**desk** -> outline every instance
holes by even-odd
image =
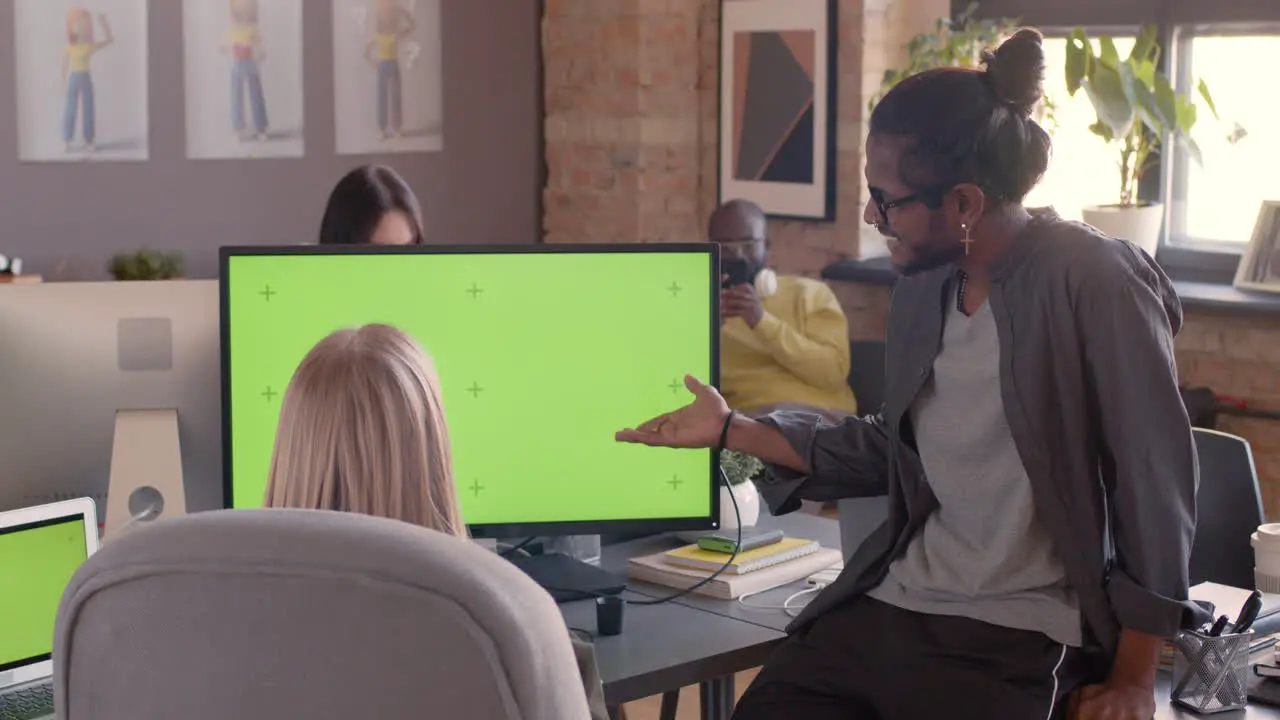
[[[627,606],[622,635],[595,638],[595,653],[605,690],[606,704],[612,708],[633,700],[674,691],[688,685],[702,684],[705,720],[728,720],[734,702],[732,680],[734,673],[762,665],[774,648],[785,636],[782,632],[674,603],[651,606]],[[561,604],[561,611],[569,627],[594,631],[596,624],[594,601],[581,601]],[[642,599],[640,595],[628,593],[630,599]]]
[[[781,636],[792,618],[780,610],[750,608],[736,601],[725,601],[697,595],[691,595],[657,607],[628,607],[623,639],[632,632],[648,633],[642,628],[651,627],[655,637],[633,639],[676,657],[703,653],[704,646],[718,656],[711,659],[705,669],[712,673],[747,669],[763,662],[742,666],[737,662],[762,655],[766,659],[779,638],[751,647],[746,646],[753,635],[743,628],[755,628]],[[838,548],[840,535],[837,521],[799,513],[779,518],[762,514],[757,527],[782,529],[790,536],[817,540],[824,546]],[[724,678],[706,674],[691,680],[702,668],[692,659],[684,661],[688,674],[675,674],[644,686],[652,694],[675,689],[680,685],[661,685],[685,678],[684,684],[703,683],[704,720],[726,718],[732,713],[714,714],[723,707],[709,707],[706,701],[708,693],[725,693]],[[603,549],[602,566],[619,572],[625,568],[627,558],[663,551],[679,544],[668,535],[631,541]],[[1176,709],[1168,700],[1170,689],[1168,673],[1161,673],[1157,682],[1157,720],[1186,720],[1202,716]],[[1253,706],[1244,711],[1217,714],[1213,717],[1229,720],[1280,720],[1280,708]],[[763,605],[778,605],[804,586],[801,582],[753,596],[751,601]],[[647,583],[629,583],[630,593],[653,597],[664,597],[672,593],[671,589]],[[606,679],[625,673],[622,665],[611,666],[606,674],[604,655],[615,651],[606,649],[615,638],[605,638],[598,641],[601,670]],[[645,695],[619,692],[617,701],[606,684],[606,694],[611,705]],[[588,603],[574,603],[585,606],[592,615],[576,627],[594,628],[594,608]],[[701,614],[691,616],[665,613],[673,605]],[[708,614],[732,623],[728,626],[707,619]],[[728,688],[730,711],[732,704],[732,678],[730,674]],[[644,611],[662,611],[645,620]],[[636,617],[640,618],[654,625],[637,625]],[[672,695],[666,695],[663,706],[665,711]],[[618,659],[610,655],[610,664]]]

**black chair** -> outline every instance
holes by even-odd
[[[859,414],[865,415],[878,412],[884,403],[885,393],[885,356],[886,344],[882,341],[853,340],[850,344],[850,354],[851,362],[848,382],[855,395]],[[883,497],[866,498],[847,498],[837,502],[843,556],[847,559],[857,548],[887,517],[888,510],[887,499]]]
[[[1263,509],[1256,470],[1250,446],[1243,438],[1213,430],[1195,428],[1193,432],[1199,460],[1200,482],[1197,494],[1197,523],[1190,564],[1190,580],[1193,585],[1207,581],[1240,588],[1255,588],[1253,555],[1250,540],[1252,534],[1263,521]]]
[[[879,411],[884,401],[885,367],[885,358],[886,344],[882,341],[855,340],[850,342],[850,371],[847,382],[853,391],[857,402],[859,414],[871,414]]]

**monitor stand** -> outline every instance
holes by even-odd
[[[118,410],[116,414],[106,504],[104,541],[110,540],[135,522],[186,514],[186,503],[177,409],[156,409],[152,410]],[[133,507],[135,499],[142,499],[142,507]]]
[[[567,555],[556,553],[508,558],[512,563],[550,593],[557,603],[616,595],[622,592],[626,584],[625,578]]]

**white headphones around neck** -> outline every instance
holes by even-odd
[[[775,271],[768,268],[764,268],[757,274],[753,284],[758,296],[762,298],[770,297],[776,294],[778,289],[778,279]]]

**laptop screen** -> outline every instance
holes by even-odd
[[[84,514],[42,520],[26,524],[0,528],[0,608],[0,671],[49,659],[52,651],[55,620],[60,599],[72,576],[88,556]]]

